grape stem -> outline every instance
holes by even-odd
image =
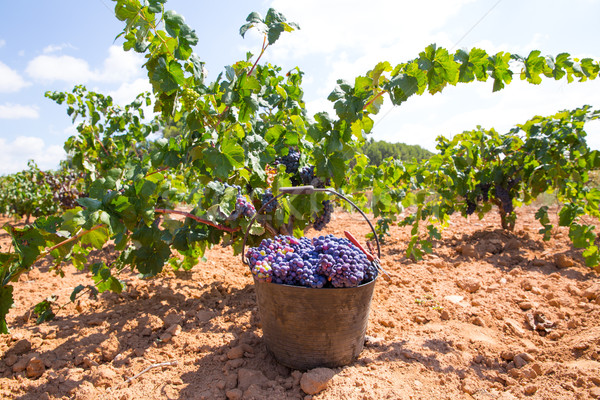
[[[71,242],[76,241],[85,235],[91,232],[106,226],[103,224],[98,224],[90,229],[81,231],[77,234],[49,248],[43,253],[38,256],[32,265],[39,261],[41,259],[45,257],[53,251]]]
[[[212,222],[202,218],[198,217],[195,215],[188,212],[175,210],[163,209],[155,209],[155,212],[165,214],[173,214],[182,215],[186,217],[190,218],[196,221],[213,227],[217,229],[231,233],[236,232],[240,230],[240,228],[231,228],[218,224]]]

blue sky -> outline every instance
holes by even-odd
[[[600,58],[600,25],[596,22],[600,11],[600,0],[430,0],[426,2],[379,0],[362,1],[317,0],[213,1],[169,0],[165,7],[180,12],[201,38],[195,51],[205,62],[211,79],[227,65],[245,57],[246,51],[258,52],[262,41],[258,34],[250,33],[242,40],[237,31],[252,10],[264,14],[271,6],[301,26],[300,31],[285,35],[265,54],[265,60],[288,69],[298,66],[305,72],[305,98],[310,114],[325,110],[332,112],[331,105],[326,99],[339,78],[350,80],[372,68],[378,61],[403,62],[413,58],[428,45],[434,42],[449,49],[480,47],[491,53],[505,51],[526,55],[533,48],[552,55],[567,51],[574,56]],[[69,91],[77,84],[111,95],[121,104],[131,101],[137,93],[150,89],[142,66],[143,58],[137,54],[122,52],[120,40],[114,40],[123,27],[113,14],[113,2],[108,0],[14,1],[1,0],[4,18],[0,28],[0,175],[24,169],[28,159],[33,159],[44,169],[55,168],[65,155],[61,144],[76,132],[64,108],[43,97],[46,90]],[[480,125],[503,132],[535,115],[543,115],[588,104],[600,108],[600,79],[586,83],[546,82],[537,87],[517,80],[500,93],[491,93],[491,82],[450,87],[440,94],[415,97],[400,107],[385,107],[377,118],[373,135],[377,139],[414,144],[433,150],[437,135],[451,136]],[[600,122],[588,125],[590,147],[600,149]]]

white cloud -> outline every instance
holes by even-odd
[[[90,81],[94,76],[94,72],[90,69],[89,64],[85,60],[66,55],[57,56],[49,55],[40,55],[30,61],[26,69],[26,73],[34,80],[49,83],[57,81],[62,81],[71,84],[79,83],[84,84]]]
[[[113,99],[115,104],[122,106],[130,103],[135,100],[136,96],[141,93],[146,92],[152,92],[152,87],[147,79],[143,78],[140,78],[130,83],[127,82],[122,84],[117,90],[108,93]]]
[[[35,119],[39,118],[39,113],[38,108],[34,106],[30,106],[15,104],[6,103],[4,104],[0,104],[0,119]]]
[[[102,70],[98,74],[96,78],[98,81],[107,82],[129,82],[138,77],[141,76],[142,72],[141,66],[145,61],[141,55],[132,51],[126,52],[119,46],[111,46],[109,49],[109,53],[108,58],[104,61]]]
[[[418,48],[423,48],[421,41],[425,41],[427,45],[432,34],[452,17],[457,14],[462,7],[474,0],[434,0],[426,2],[392,2],[385,0],[372,0],[367,5],[364,1],[354,0],[337,0],[333,1],[309,0],[300,1],[273,0],[270,5],[300,25],[301,30],[288,36],[277,45],[275,51],[285,51],[289,57],[298,59],[308,54],[321,53],[327,54],[340,49],[346,49],[359,54],[369,54],[372,49],[389,48],[401,43],[408,49],[414,42]],[[402,53],[395,55],[402,57]]]
[[[145,60],[140,55],[130,52],[126,52],[117,46],[111,46],[108,50],[108,56],[104,61],[102,67],[98,69],[93,69],[86,60],[67,55],[53,55],[52,52],[63,49],[66,45],[49,46],[44,50],[45,54],[37,56],[28,63],[26,73],[34,80],[46,83],[61,81],[70,84],[86,84],[90,82],[113,83],[129,82],[137,77],[141,76],[141,66]]]
[[[34,159],[39,168],[45,170],[58,168],[60,160],[66,159],[66,154],[61,146],[53,145],[50,146],[46,145],[43,139],[35,137],[20,136],[11,142],[5,140],[0,138],[0,174],[11,174],[26,169],[28,160]]]
[[[23,88],[28,86],[31,84],[26,81],[15,71],[0,61],[0,93],[8,93],[17,92]]]
[[[67,43],[64,43],[60,45],[48,45],[41,51],[45,54],[53,53],[58,52],[66,48],[74,49],[74,45],[73,47],[72,45]]]

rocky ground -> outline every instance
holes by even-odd
[[[475,215],[467,219],[456,216],[434,247],[434,253],[417,263],[403,257],[410,230],[396,227],[382,250],[382,265],[390,275],[377,280],[370,312],[365,347],[357,359],[344,367],[297,371],[277,363],[263,342],[252,277],[230,248],[217,247],[208,252],[208,260],[187,272],[166,272],[154,280],[141,280],[134,275],[122,276],[128,283],[126,292],[100,294],[96,300],[85,295],[72,304],[68,299],[75,285],[92,283],[87,274],[68,266],[62,279],[49,272],[44,262],[23,276],[15,285],[15,305],[8,318],[11,334],[0,336],[0,398],[13,399],[348,399],[600,399],[600,280],[596,272],[584,266],[580,252],[572,248],[565,228],[556,229],[552,241],[542,242],[531,208],[520,209],[515,233],[502,232],[497,215],[491,215],[480,221]],[[368,228],[356,214],[337,213],[327,232],[341,237],[344,229],[363,236]],[[36,326],[33,305],[53,294],[58,296],[57,304],[64,306],[53,321]],[[109,248],[94,255],[90,262],[114,257]],[[7,234],[0,237],[0,252],[9,246]]]

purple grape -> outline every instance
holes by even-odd
[[[278,236],[273,239],[264,239],[258,247],[249,249],[246,254],[252,273],[259,281],[317,288],[328,287],[354,287],[372,280],[377,276],[377,268],[362,252],[347,239],[337,238],[331,235],[317,237],[313,239],[303,238],[298,239],[290,236]]]

